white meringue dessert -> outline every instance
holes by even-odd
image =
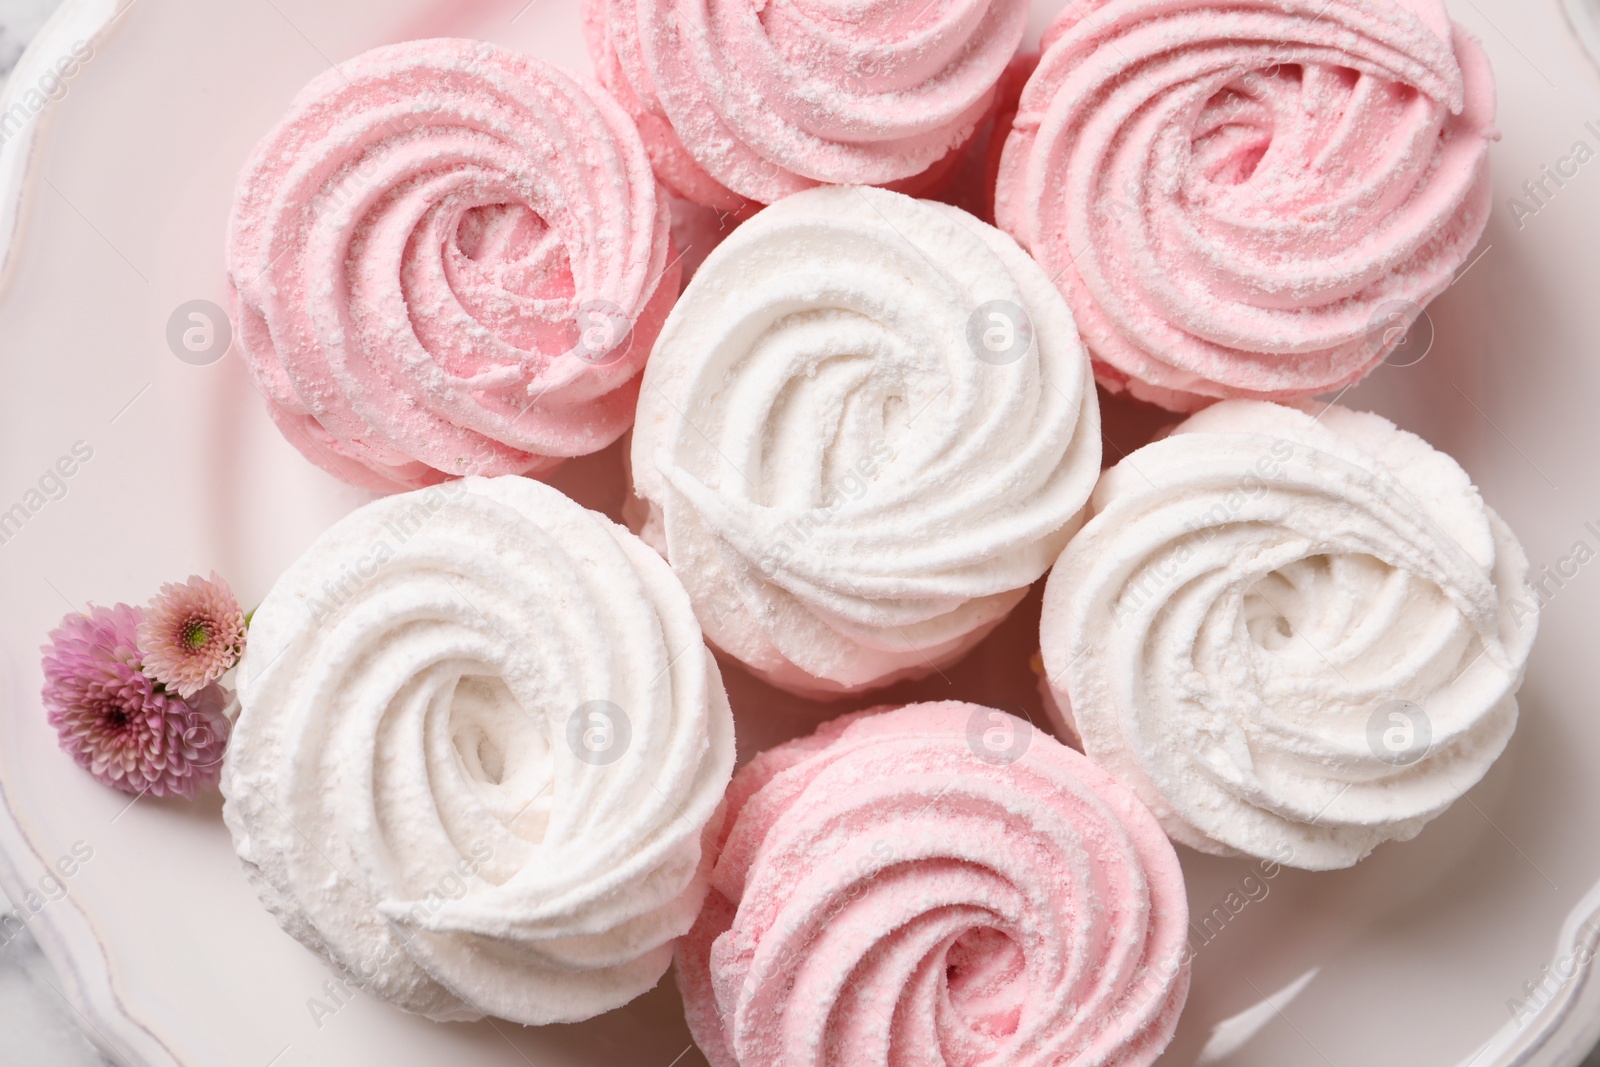
[[[1089,754],[1140,795],[1175,841],[1215,855],[1245,854],[1318,871],[1354,865],[1384,841],[1410,839],[1481,779],[1506,746],[1517,721],[1517,693],[1538,623],[1538,606],[1526,587],[1528,561],[1517,540],[1453,459],[1377,415],[1330,407],[1317,416],[1264,401],[1226,401],[1204,410],[1106,472],[1090,504],[1092,517],[1063,553],[1047,584],[1041,627],[1042,655],[1057,704]]]
[[[284,574],[253,617],[249,649],[239,669],[240,711],[224,767],[225,819],[255,889],[286,930],[374,996],[441,1021],[496,1016],[524,1024],[577,1021],[619,1006],[656,985],[703,902],[708,864],[701,833],[714,830],[734,762],[733,722],[720,677],[680,584],[657,554],[621,527],[538,482],[511,476],[465,479],[370,503],[333,526]]]
[[[1090,367],[1068,307],[1043,270],[1008,236],[955,208],[876,188],[829,187],[789,196],[744,222],[707,258],[669,317],[646,367],[631,453],[634,489],[645,505],[640,534],[666,556],[688,590],[709,641],[776,685],[810,696],[855,693],[929,673],[967,652],[1009,612],[1062,551],[1099,474],[1099,410]]]

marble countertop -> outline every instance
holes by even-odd
[[[59,5],[61,0],[0,0],[0,78],[9,73],[29,41]]]
[[[79,1030],[84,1022],[61,994],[61,981],[26,930],[8,941],[0,942],[0,1064],[17,1067],[109,1067]],[[26,45],[59,4],[61,0],[0,0],[0,78],[8,75]],[[1586,1062],[1584,1067],[1600,1067],[1600,1048]],[[0,915],[10,910],[9,902],[0,895]]]

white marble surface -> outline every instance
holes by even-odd
[[[59,4],[60,0],[0,0],[0,74],[8,74],[28,42]]]
[[[79,1029],[82,1020],[59,992],[61,983],[32,937],[25,932],[0,947],[0,1064],[9,1067],[107,1067]],[[27,43],[58,5],[61,0],[0,0],[0,78],[8,74]],[[1600,1067],[1600,1048],[1586,1062],[1584,1067]],[[10,910],[9,902],[0,894],[0,914]]]
[[[60,981],[30,935],[22,933],[0,950],[0,1063],[19,1067],[48,1064],[63,1067],[104,1067],[105,1063],[96,1053],[79,1028],[78,1017],[59,992]]]

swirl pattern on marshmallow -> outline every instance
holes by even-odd
[[[600,79],[634,115],[662,181],[679,196],[722,210],[736,211],[822,184],[887,184],[930,179],[952,162],[991,110],[996,84],[1023,38],[1029,10],[1028,0],[876,0],[852,5],[823,0],[775,0],[757,5],[738,0],[585,0],[585,30]]]
[[[1517,722],[1516,695],[1537,626],[1537,608],[1526,593],[1527,557],[1454,460],[1378,416],[1331,407],[1319,417],[1265,402],[1229,401],[1209,408],[1106,473],[1090,506],[1094,516],[1064,552],[1047,585],[1042,622],[1043,657],[1057,697],[1089,754],[1141,796],[1176,840],[1208,852],[1248,854],[1314,870],[1351,866],[1384,841],[1409,839],[1481,778],[1504,748]]]
[[[298,95],[281,123],[261,143],[241,176],[230,229],[229,270],[241,346],[279,428],[308,458],[350,482],[380,491],[421,487],[452,475],[534,473],[611,444],[630,424],[643,360],[680,286],[670,247],[669,215],[642,143],[626,113],[599,86],[536,60],[470,41],[432,39],[376,49],[318,77]]]
[[[1099,414],[1092,378],[1066,305],[1041,271],[1007,236],[958,210],[871,187],[813,189],[769,207],[736,230],[702,265],[662,331],[645,376],[632,450],[635,489],[650,508],[644,530],[686,584],[709,640],[769,679],[797,691],[848,692],[927,672],[970,649],[1050,566],[1072,532],[1100,468]]]
[[[970,724],[1003,720],[1022,732],[1028,725],[994,710],[961,703],[938,703],[842,717],[805,738],[761,754],[736,776],[710,896],[695,929],[679,943],[677,972],[692,1032],[713,1067],[859,1067],[994,1064],[1023,1067],[1076,1063],[1142,1067],[1153,1062],[1171,1039],[1188,990],[1187,903],[1178,859],[1153,817],[1134,796],[1086,758],[1039,733],[1016,760],[977,759]]]
[[[1484,231],[1491,204],[1487,146],[1494,134],[1494,80],[1480,44],[1448,19],[1442,0],[1085,0],[1068,8],[1047,34],[1041,62],[1027,85],[1004,151],[996,196],[997,219],[1060,281],[1105,385],[1176,410],[1193,410],[1216,398],[1293,399],[1339,388],[1365,376],[1389,354],[1421,307],[1447,287]]]
[[[254,616],[249,650],[240,668],[240,713],[224,767],[225,819],[258,895],[289,932],[381,999],[440,1020],[496,1016],[527,1024],[575,1021],[612,1009],[653,987],[670,963],[673,941],[690,928],[703,901],[710,860],[702,855],[702,833],[714,833],[734,757],[732,719],[720,678],[681,588],[659,556],[625,530],[538,482],[510,476],[459,480],[370,503],[333,527],[282,577]]]

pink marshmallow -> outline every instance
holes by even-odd
[[[380,491],[422,486],[453,476],[536,473],[611,444],[632,422],[640,370],[678,289],[678,265],[672,260],[667,201],[652,175],[647,154],[625,111],[597,85],[536,60],[466,40],[430,40],[379,48],[320,75],[296,97],[283,121],[261,142],[241,176],[229,236],[228,263],[242,350],[280,428],[310,459],[347,481]]]
[[[1373,370],[1404,335],[1403,325],[1449,285],[1484,231],[1491,202],[1487,147],[1494,134],[1494,81],[1479,43],[1450,21],[1440,0],[1085,0],[1068,8],[1045,36],[1043,58],[1025,89],[1001,162],[996,191],[996,220],[1056,276],[1089,346],[1102,384],[1175,410],[1192,410],[1221,397],[1292,400],[1341,388]]]
[[[864,1067],[993,1064],[1022,1067],[1085,1062],[1140,1067],[1153,1063],[1171,1039],[1188,990],[1187,902],[1177,857],[1152,815],[1131,793],[1082,755],[1000,711],[951,701],[877,710],[836,718],[811,735],[759,755],[733,779],[709,897],[695,928],[678,944],[677,973],[693,1035],[714,1067]]]
[[[883,185],[914,195],[925,195],[959,163],[961,150],[992,111],[996,84],[1023,38],[1029,11],[1028,0],[901,0],[868,4],[818,0],[585,0],[586,33],[599,76],[637,121],[661,180],[676,194],[709,207],[739,214],[819,184]]]

